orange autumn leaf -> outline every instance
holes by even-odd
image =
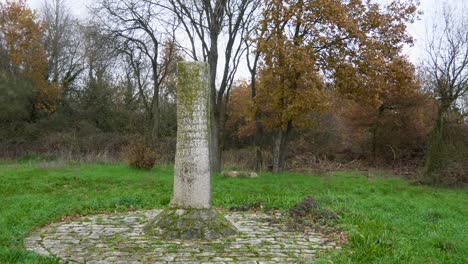
[[[24,0],[8,1],[0,5],[0,35],[3,37],[10,61],[10,68],[12,73],[23,76],[31,81],[34,85],[37,91],[36,96],[35,109],[51,113],[55,112],[55,106],[60,98],[60,85],[56,84],[49,84],[45,77],[47,61],[46,54],[42,43],[43,31],[43,25],[37,21],[37,17],[35,12],[27,7]]]

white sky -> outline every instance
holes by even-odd
[[[427,32],[427,28],[431,28],[434,18],[438,14],[440,14],[444,2],[456,6],[461,13],[468,12],[468,0],[420,0],[420,4],[419,8],[423,13],[418,21],[408,27],[409,32],[413,37],[415,41],[414,45],[411,47],[406,47],[405,52],[413,63],[417,64],[423,57],[425,53],[425,44]],[[67,0],[67,3],[73,15],[84,20],[88,13],[86,6],[93,1],[91,0]],[[40,9],[41,6],[44,0],[26,0],[33,9]],[[238,75],[242,77],[249,75],[246,69],[238,69],[241,71]],[[387,3],[391,0],[374,0],[376,2]]]
[[[443,8],[444,3],[446,3],[457,8],[460,13],[461,14],[468,11],[468,0],[420,0],[419,10],[423,12],[419,20],[412,24],[408,26],[408,32],[412,35],[414,39],[414,43],[413,47],[406,47],[405,52],[409,57],[411,61],[415,64],[419,62],[424,58],[425,54],[425,45],[427,37],[427,33],[432,27],[436,20],[440,19]],[[381,2],[386,2],[384,1],[378,1]]]

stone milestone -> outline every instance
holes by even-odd
[[[174,175],[174,192],[169,208],[160,213],[153,221],[145,227],[145,233],[166,239],[203,240],[215,239],[230,236],[236,234],[236,228],[225,218],[211,207],[211,179],[209,146],[210,130],[210,90],[208,64],[201,62],[178,62],[177,104],[177,139]]]
[[[179,62],[178,67],[177,102],[177,138],[176,153],[174,175],[174,191],[171,203],[171,207],[178,208],[203,209],[207,209],[211,207],[211,176],[209,154],[210,91],[208,73],[208,66],[202,62]]]

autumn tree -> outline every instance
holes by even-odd
[[[281,1],[273,1],[267,8],[264,15],[263,26],[268,33],[268,39],[261,42],[259,48],[263,54],[263,66],[260,72],[260,82],[259,93],[256,99],[257,105],[263,107],[263,126],[276,134],[274,142],[273,155],[273,172],[283,171],[288,138],[294,127],[305,126],[308,121],[307,113],[323,105],[326,101],[325,94],[323,90],[323,82],[316,69],[314,60],[306,46],[307,42],[300,38],[302,22],[296,20],[301,19],[301,5],[292,6]],[[289,18],[291,10],[297,14],[296,18]]]
[[[49,114],[55,112],[57,102],[60,100],[60,86],[55,83],[49,84],[46,79],[46,70],[47,60],[45,51],[42,44],[43,28],[43,24],[38,21],[36,13],[27,7],[24,1],[8,1],[0,6],[0,34],[4,42],[9,59],[8,67],[11,74],[23,76],[31,81],[34,85],[37,91],[36,98],[34,106],[36,110],[48,112]]]
[[[338,102],[333,103],[336,110],[336,115],[342,118],[347,129],[346,137],[346,141],[351,143],[348,149],[353,148],[354,153],[366,158],[373,163],[381,161],[378,165],[391,166],[410,165],[415,167],[420,165],[424,155],[425,147],[431,127],[434,114],[434,105],[429,94],[420,91],[407,95],[401,94],[397,96],[386,98],[381,109],[377,109],[373,106],[368,104],[361,104],[356,101],[343,98]]]
[[[377,110],[381,107],[385,95],[389,90],[388,85],[392,84],[396,89],[407,89],[396,84],[411,80],[411,72],[393,71],[399,67],[404,69],[411,68],[408,62],[401,54],[403,44],[413,42],[406,30],[406,23],[414,21],[416,14],[416,6],[414,1],[394,1],[384,8],[369,1],[300,0],[266,1],[266,7],[261,25],[266,34],[259,44],[263,54],[263,81],[265,89],[263,93],[268,99],[259,104],[268,109],[271,118],[265,123],[276,130],[273,170],[278,171],[283,170],[288,136],[296,124],[300,126],[308,123],[302,117],[305,112],[315,111],[327,103],[323,87],[325,81],[339,91],[363,103],[373,104]]]
[[[233,86],[230,96],[227,113],[229,117],[227,120],[225,127],[227,142],[236,142],[236,145],[240,145],[249,141],[253,138],[256,132],[254,117],[255,116],[253,100],[251,96],[251,84],[246,81],[238,81]]]
[[[362,67],[353,72],[354,69],[348,69],[349,73],[339,73],[345,75],[350,73],[354,74],[356,83],[350,83],[346,76],[340,77],[338,87],[340,92],[348,95],[355,100],[358,99],[360,105],[369,112],[363,114],[371,118],[367,118],[368,126],[367,124],[368,131],[371,135],[371,144],[370,148],[372,162],[375,163],[376,159],[378,144],[378,135],[382,133],[383,117],[388,113],[390,114],[399,112],[409,107],[413,107],[416,102],[412,99],[422,97],[421,92],[419,89],[420,85],[415,75],[415,67],[404,57],[400,56],[396,56],[390,60],[383,58],[374,62],[368,62],[371,68],[366,70]],[[359,89],[366,89],[365,94],[360,94]],[[363,78],[367,81],[358,81],[359,78]],[[370,87],[365,87],[367,83]],[[370,98],[365,96],[372,96]]]
[[[453,6],[445,5],[443,10],[442,23],[433,27],[432,32],[432,38],[428,41],[427,46],[428,59],[425,65],[426,71],[430,78],[429,88],[436,99],[438,111],[427,152],[426,161],[426,175],[436,183],[440,183],[440,171],[447,166],[447,162],[452,154],[448,153],[446,137],[447,136],[446,125],[449,113],[452,111],[458,112],[456,107],[462,103],[458,101],[468,94],[468,17],[463,13],[458,13]]]

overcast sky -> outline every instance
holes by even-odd
[[[409,25],[408,30],[415,40],[413,47],[406,47],[405,52],[413,63],[418,63],[424,55],[427,28],[431,28],[434,18],[441,12],[443,3],[446,2],[451,5],[455,5],[459,11],[468,12],[468,0],[448,0],[444,1],[438,0],[420,0],[420,4],[419,8],[423,13],[420,20],[415,22],[414,24]],[[92,2],[92,0],[66,0],[73,15],[85,20],[88,13],[86,7],[88,3]],[[39,9],[45,0],[27,0],[30,6],[35,9]],[[390,2],[390,0],[374,0],[375,2],[384,3]]]

